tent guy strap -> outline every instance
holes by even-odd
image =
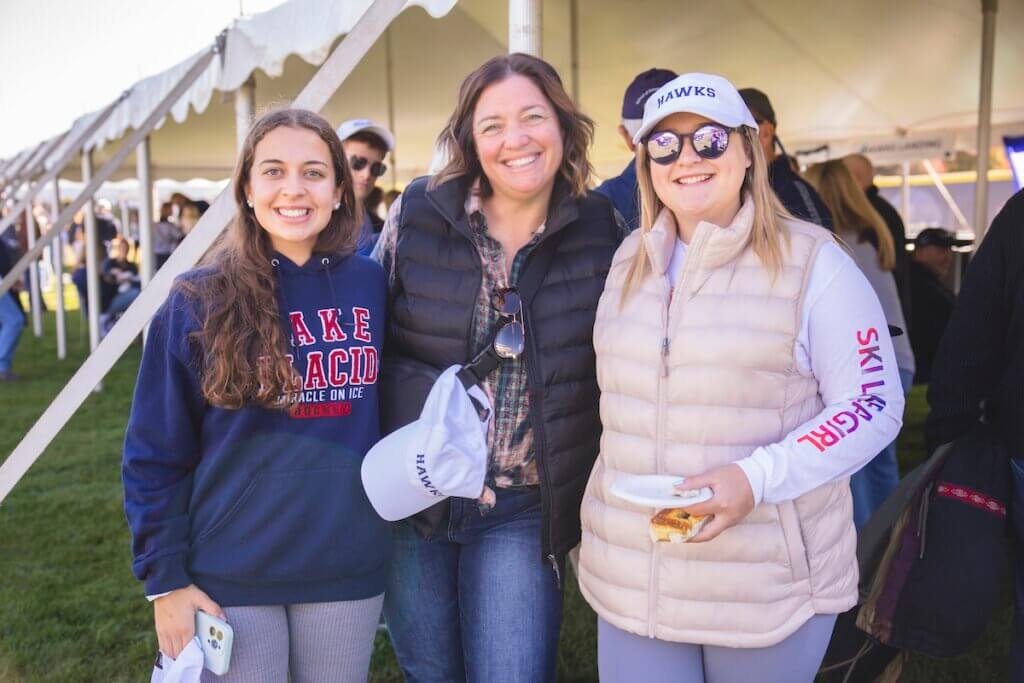
[[[51,230],[31,249],[27,251],[0,284],[0,297],[6,292],[31,262],[37,260],[50,241],[56,238],[63,226],[69,224],[75,213],[89,200],[99,187],[115,173],[140,142],[146,137],[166,114],[175,102],[202,73],[221,50],[219,40],[198,60],[175,87],[169,92],[145,121],[122,144],[116,153],[90,181],[83,190],[60,215]],[[52,180],[51,175],[57,175],[52,171],[38,183],[19,205],[28,204],[40,188]],[[0,233],[6,227],[0,222]]]
[[[85,361],[0,467],[0,504],[2,502],[125,351],[165,300],[176,277],[193,266],[210,247],[234,215],[233,191],[229,186],[221,192],[195,226],[95,350]],[[391,22],[405,8],[406,0],[375,0],[366,11],[294,101],[293,106],[319,111],[362,59]]]

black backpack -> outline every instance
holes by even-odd
[[[936,450],[930,458],[909,473],[863,529],[859,537],[857,553],[860,567],[860,602],[855,608],[840,616],[821,670],[825,681],[872,681],[900,666],[893,662],[903,649],[938,657],[955,657],[963,652],[981,635],[1001,601],[1008,563],[1008,506],[1012,495],[1008,453],[991,428],[980,423],[972,432]]]

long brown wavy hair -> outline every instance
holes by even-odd
[[[326,227],[319,234],[313,253],[340,258],[355,252],[358,230],[351,174],[336,132],[327,121],[314,112],[298,109],[279,109],[268,112],[255,122],[244,141],[232,179],[236,213],[224,236],[204,259],[204,267],[197,277],[179,282],[186,293],[196,301],[201,327],[193,336],[199,349],[202,393],[210,404],[229,409],[237,409],[251,403],[266,407],[287,408],[294,392],[296,376],[287,358],[287,331],[283,329],[277,294],[278,283],[273,271],[274,249],[268,234],[257,221],[253,210],[248,207],[246,192],[257,146],[268,133],[280,127],[309,130],[317,134],[328,146],[333,164],[335,186],[341,190],[340,207],[333,211]]]
[[[586,153],[594,137],[594,122],[580,111],[567,93],[557,72],[551,65],[539,58],[521,52],[493,57],[469,74],[461,84],[456,107],[437,140],[438,147],[445,155],[448,163],[429,180],[428,186],[432,189],[450,180],[460,177],[480,178],[480,196],[489,197],[493,191],[487,178],[483,173],[473,138],[472,119],[478,99],[485,89],[514,75],[521,75],[529,79],[540,89],[556,113],[563,140],[563,157],[558,176],[566,182],[572,196],[579,197],[585,195],[592,169]]]

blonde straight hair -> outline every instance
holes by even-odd
[[[784,220],[793,218],[777,198],[768,181],[767,164],[756,130],[743,126],[736,131],[740,136],[745,149],[752,162],[746,172],[740,192],[742,200],[754,202],[754,214],[751,238],[751,244],[755,253],[774,278],[782,268],[783,249],[789,247],[789,234],[784,225]],[[649,157],[645,145],[640,144],[636,152],[636,168],[640,199],[640,232],[645,233],[650,231],[665,205],[655,192],[651,175]],[[642,241],[641,245],[629,266],[629,270],[622,293],[621,304],[639,287],[651,268],[650,258]]]
[[[842,160],[836,159],[812,165],[806,172],[805,177],[817,190],[832,214],[836,233],[840,235],[855,235],[858,241],[868,241],[875,245],[880,267],[886,271],[892,271],[895,265],[895,243],[883,219],[871,204],[866,195]]]

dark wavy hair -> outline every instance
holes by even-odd
[[[586,153],[594,137],[594,122],[579,110],[566,92],[558,73],[550,64],[536,57],[521,53],[513,53],[492,58],[468,75],[461,85],[455,110],[436,141],[448,160],[445,166],[432,177],[428,186],[432,188],[459,177],[480,178],[480,190],[482,197],[490,196],[493,191],[482,169],[473,139],[472,121],[475,108],[480,96],[485,89],[514,75],[520,75],[530,79],[542,92],[556,113],[563,140],[563,158],[558,177],[566,182],[572,196],[581,198],[586,192],[592,169]]]
[[[272,266],[274,251],[269,235],[259,224],[252,209],[248,207],[246,192],[257,146],[268,133],[280,127],[309,130],[317,134],[328,146],[333,166],[335,186],[341,189],[340,207],[332,212],[328,224],[318,236],[313,253],[339,258],[355,252],[358,230],[351,174],[338,137],[332,126],[315,112],[299,109],[277,109],[264,114],[252,126],[242,146],[232,180],[236,213],[225,234],[204,260],[206,267],[198,278],[180,281],[187,294],[199,303],[200,330],[193,334],[199,348],[202,392],[209,404],[235,410],[250,402],[266,407],[286,408],[295,385],[295,374],[287,358],[286,332],[282,328],[277,292],[278,284]]]

